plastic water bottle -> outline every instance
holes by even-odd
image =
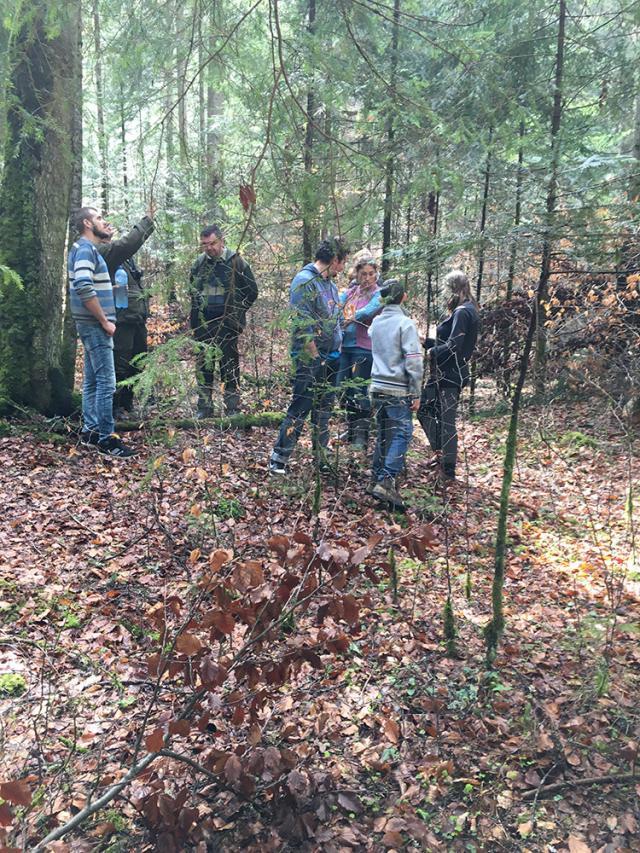
[[[115,306],[118,309],[126,309],[128,306],[128,276],[126,270],[121,266],[115,271],[115,282],[113,290],[114,294]]]

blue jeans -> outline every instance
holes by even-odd
[[[340,360],[340,368],[338,376],[338,386],[344,385],[344,391],[343,404],[348,414],[356,418],[369,418],[371,413],[371,406],[368,394],[368,385],[371,373],[373,359],[371,351],[360,347],[349,347],[342,350]]]
[[[113,397],[116,386],[113,339],[97,323],[76,321],[77,331],[84,348],[84,370],[82,396],[82,407],[83,429],[99,432],[99,439],[104,439],[113,433],[115,428],[113,417]]]
[[[409,400],[404,398],[373,394],[373,408],[377,424],[377,437],[372,466],[373,479],[380,482],[386,478],[396,478],[404,468],[404,458],[410,443],[412,435],[412,415]]]
[[[329,422],[334,398],[339,362],[339,358],[310,360],[302,358],[296,358],[292,398],[270,458],[274,461],[286,464],[297,443],[307,417],[311,413],[314,430],[314,449],[327,448],[329,436]]]

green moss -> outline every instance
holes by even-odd
[[[578,431],[569,431],[561,436],[557,442],[562,446],[578,449],[586,447],[597,449],[598,445],[597,440]]]
[[[4,674],[0,674],[0,695],[9,696],[18,696],[24,693],[27,689],[27,685],[24,677],[20,675],[11,673],[6,673]]]

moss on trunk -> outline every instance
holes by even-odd
[[[73,110],[73,56],[77,43],[79,17],[77,0],[53,5],[39,0],[30,6],[10,56],[13,93],[7,116],[5,166],[0,194],[0,260],[20,277],[22,287],[17,287],[4,276],[0,282],[0,355],[3,367],[0,373],[0,396],[47,413],[64,413],[70,401],[70,390],[60,368],[63,289],[66,285],[63,263],[72,173],[71,139]]]

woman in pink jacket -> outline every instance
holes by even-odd
[[[355,279],[347,290],[340,298],[343,315],[343,337],[338,382],[343,393],[342,398],[347,413],[348,439],[358,449],[366,451],[368,442],[371,412],[371,406],[368,394],[368,386],[372,366],[371,343],[368,333],[369,325],[382,308],[378,284],[379,280],[377,265],[372,257],[366,256],[359,259],[355,268]]]

